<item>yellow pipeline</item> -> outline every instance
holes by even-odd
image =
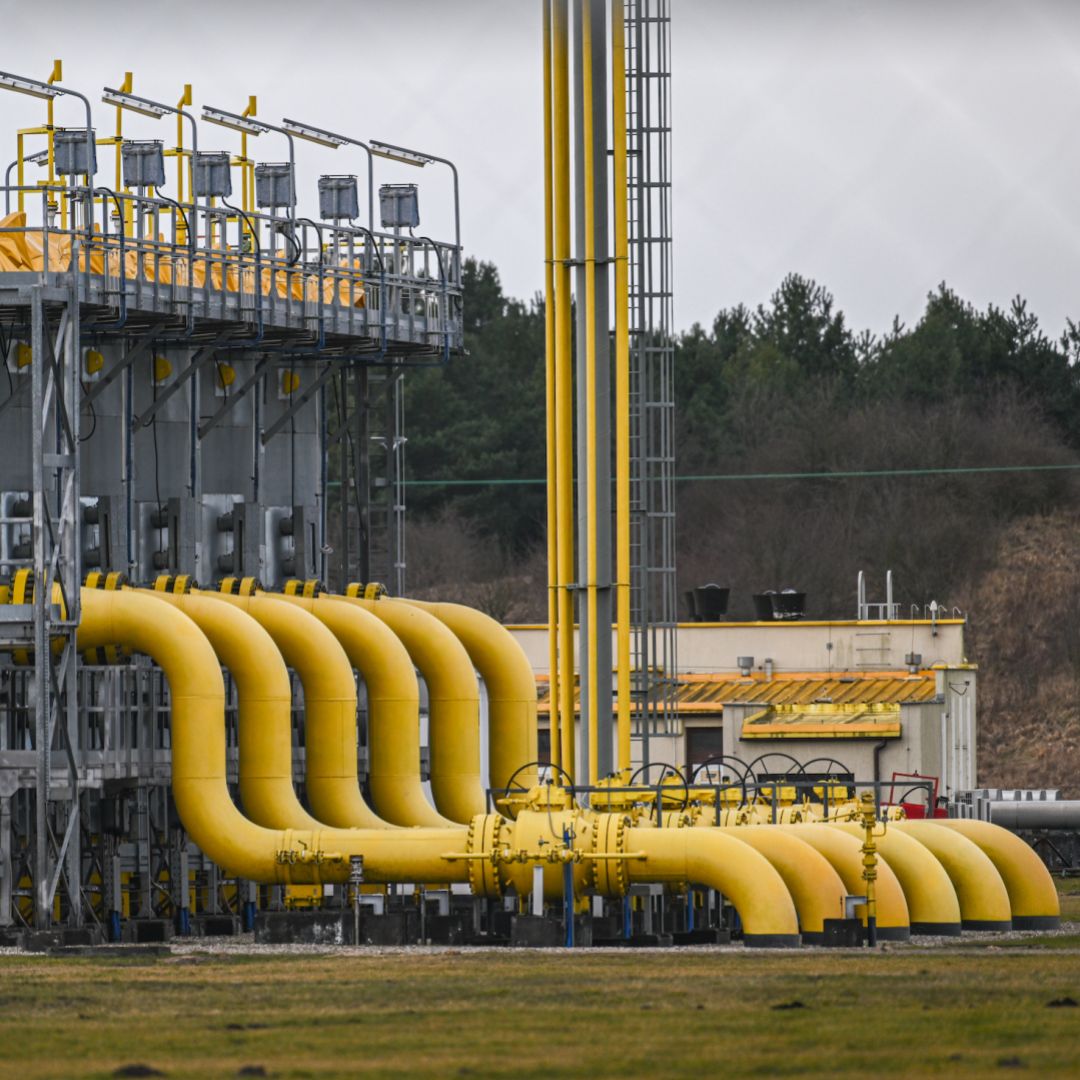
[[[1004,882],[1009,898],[1013,928],[1023,930],[1052,929],[1060,926],[1060,900],[1052,878],[1042,861],[1028,844],[1008,830],[987,822],[961,819],[935,819],[933,824],[953,831],[974,842],[993,863]]]
[[[315,617],[290,605],[284,598],[262,594],[247,596],[204,593],[247,612],[270,634],[289,667],[296,671],[304,690],[305,734],[305,773],[307,801],[315,817],[336,828],[384,828],[388,825],[365,804],[358,783],[357,698],[352,666],[334,635]]]
[[[288,670],[270,635],[251,616],[199,593],[184,595],[158,591],[145,591],[145,595],[167,602],[183,611],[206,636],[222,664],[229,669],[238,690],[239,785],[244,814],[259,825],[277,829],[319,829],[325,826],[303,810],[292,783],[291,710],[292,696]]]
[[[894,829],[890,822],[883,835],[874,836],[877,849],[896,875],[908,905],[911,929],[913,934],[958,935],[961,931],[961,914],[956,892],[943,866],[929,850],[912,837]],[[864,829],[852,822],[843,822],[830,825],[862,840]]]
[[[536,767],[522,769],[525,764],[537,761],[537,697],[535,676],[524,650],[510,632],[496,620],[481,612],[463,605],[406,600],[439,619],[458,638],[485,684],[489,718],[489,784],[492,789],[505,789],[516,772],[515,787],[532,788],[538,780]]]
[[[991,861],[975,843],[958,833],[930,822],[920,821],[892,822],[889,827],[907,834],[921,843],[939,860],[951,879],[959,901],[963,929],[968,930],[1007,930],[1011,928],[1011,912],[1008,893],[1000,875]]]
[[[349,597],[336,597],[332,602],[360,606],[378,616],[400,639],[425,681],[428,694],[432,792],[438,812],[453,821],[465,823],[486,810],[486,798],[480,775],[479,689],[468,653],[454,634],[434,616],[400,600],[388,599],[371,600]]]
[[[227,787],[223,681],[218,660],[206,637],[184,613],[141,592],[83,589],[77,645],[80,650],[116,644],[149,655],[163,670],[171,688],[172,792],[182,824],[201,851],[228,874],[267,884],[342,882],[349,879],[351,856],[362,856],[365,880],[373,882],[468,881],[468,867],[442,858],[447,849],[468,844],[467,829],[355,830],[270,830],[251,823],[233,804]]]
[[[787,831],[813,846],[832,864],[842,880],[849,895],[865,895],[866,889],[862,874],[862,858],[861,845],[857,839],[827,825],[819,824],[798,824],[781,826],[762,826]],[[897,877],[884,857],[878,859],[876,886],[877,920],[878,938],[890,940],[907,940],[910,935],[910,915],[905,897]],[[861,917],[865,926],[866,919],[864,911]]]
[[[588,0],[582,4],[581,45],[583,68],[583,128],[585,205],[584,212],[585,257],[586,387],[585,422],[586,462],[586,596],[590,642],[587,659],[588,677],[588,781],[591,786],[598,783],[599,723],[598,644],[600,633],[610,633],[609,627],[598,627],[597,470],[596,275],[595,226],[595,174],[593,113],[592,6]]]
[[[626,864],[630,882],[661,882],[698,884],[714,888],[731,900],[743,923],[745,943],[749,946],[794,946],[799,944],[798,921],[792,897],[780,874],[763,855],[732,835],[716,829],[676,828],[643,828],[626,828],[626,851],[643,853],[644,860],[627,860]]]
[[[554,167],[553,176],[555,228],[554,245],[556,296],[555,316],[557,473],[555,478],[558,509],[557,552],[559,668],[558,675],[562,767],[571,778],[575,773],[574,739],[575,733],[574,599],[573,421],[573,392],[574,386],[570,286],[570,147],[568,40],[569,35],[567,0],[553,0],[553,92]]]
[[[549,734],[551,762],[561,766],[562,751],[560,730],[558,652],[558,528],[555,369],[555,305],[553,167],[551,0],[544,0],[543,13],[544,160],[545,234],[545,344],[546,446],[547,576],[549,679]]]
[[[456,824],[441,816],[425,798],[420,772],[419,692],[415,671],[406,648],[388,626],[363,608],[339,603],[334,597],[284,596],[280,598],[311,613],[337,638],[353,667],[362,675],[367,693],[369,760],[368,786],[376,812],[393,825],[447,827]]]
[[[843,882],[829,861],[811,845],[797,835],[782,831],[770,825],[733,827],[722,831],[749,845],[765,857],[781,877],[791,896],[797,912],[803,944],[814,944],[822,942],[824,930],[823,919],[841,917],[843,913],[843,900],[846,890]]]
[[[625,14],[623,4],[617,0],[612,6],[612,62],[614,253],[616,481],[616,575],[617,579],[616,646],[617,687],[617,765],[625,783],[631,766],[631,701],[630,594],[631,590],[630,451],[629,299],[628,293],[627,118],[625,40]]]

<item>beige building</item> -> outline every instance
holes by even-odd
[[[898,801],[907,777],[931,777],[941,798],[976,786],[976,669],[965,659],[963,618],[919,620],[681,624],[678,629],[678,669],[666,732],[649,737],[649,760],[694,769],[720,754],[751,764],[758,775],[791,772],[794,758],[810,776],[845,773],[860,781],[876,780],[896,787],[882,794],[887,801]],[[548,683],[548,646],[545,626],[510,626],[536,672],[539,690],[542,752],[547,751]],[[635,726],[635,764],[641,761],[642,744]]]

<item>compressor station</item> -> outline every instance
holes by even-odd
[[[448,158],[259,114],[256,96],[236,111],[195,103],[187,85],[175,105],[135,93],[132,76],[92,93],[67,86],[59,61],[45,79],[0,72],[0,88],[27,97],[28,126],[18,129],[0,229],[0,344],[8,389],[0,410],[7,451],[0,463],[0,939],[144,941],[254,931],[258,940],[560,944],[730,940],[767,948],[1057,925],[1058,895],[1039,858],[1014,834],[984,821],[907,819],[870,781],[749,777],[720,756],[712,773],[689,778],[649,760],[650,735],[665,731],[675,660],[670,235],[669,5],[666,0],[543,0],[546,213],[550,762],[538,761],[537,684],[527,654],[504,626],[462,605],[408,600],[405,586],[402,381],[410,365],[463,363],[462,239],[424,236],[418,184],[374,184],[382,163],[451,171],[457,215],[457,170]],[[295,166],[294,140],[305,139],[363,168],[304,181]],[[175,126],[175,145],[143,136],[160,120]]]

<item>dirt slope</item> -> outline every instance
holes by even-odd
[[[971,586],[963,606],[970,613],[967,640],[968,657],[979,664],[978,732],[979,784],[997,787],[1060,787],[1065,796],[1080,797],[1080,513],[1061,511],[1050,516],[1022,519],[1005,529],[992,567]]]

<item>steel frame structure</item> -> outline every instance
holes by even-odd
[[[124,493],[115,500],[120,523],[109,528],[112,570],[147,565],[136,550],[134,432],[171,412],[184,413],[189,451],[185,499],[159,500],[158,515],[190,523],[184,503],[204,512],[202,441],[242,404],[252,410],[250,501],[258,511],[267,448],[306,409],[314,409],[324,467],[320,485],[321,551],[307,553],[303,568],[329,569],[327,456],[334,434],[326,393],[336,379],[356,384],[344,425],[360,430],[376,466],[359,473],[361,517],[386,504],[376,529],[356,535],[370,567],[399,589],[404,585],[402,372],[412,364],[442,364],[462,349],[460,250],[422,238],[244,211],[199,200],[181,206],[164,197],[59,184],[15,189],[27,217],[0,227],[0,240],[28,253],[28,265],[0,270],[0,344],[29,341],[30,372],[18,374],[0,411],[29,412],[32,446],[11,448],[29,457],[31,482],[0,498],[0,574],[14,602],[0,604],[0,648],[14,655],[16,664],[0,665],[0,927],[23,923],[32,907],[34,928],[104,921],[115,912],[121,891],[136,895],[139,917],[174,915],[185,909],[189,868],[214,911],[224,905],[221,875],[186,845],[171,814],[168,792],[168,691],[159,673],[143,661],[101,665],[81,662],[75,648],[87,513],[80,481],[80,412],[96,408],[107,391],[123,395]],[[187,363],[137,409],[134,372],[166,345],[187,354]],[[218,576],[220,570],[188,537],[171,537],[162,570]],[[231,360],[249,369],[211,414],[200,412],[200,382]],[[283,404],[272,421],[263,418],[260,403],[283,371],[304,371],[304,388]],[[110,799],[135,810],[130,828],[113,833],[102,827],[103,807]],[[84,385],[85,348],[108,351],[113,362]],[[245,549],[232,549],[235,573],[254,573]],[[251,892],[242,882],[230,893],[238,911]],[[94,513],[105,552],[104,498]],[[121,885],[121,865],[135,876]]]
[[[649,736],[678,733],[675,703],[677,600],[675,553],[673,272],[672,267],[671,79],[670,0],[616,0],[625,3],[626,34],[630,314],[631,585],[631,631],[634,737],[640,741],[643,763],[649,764]]]

